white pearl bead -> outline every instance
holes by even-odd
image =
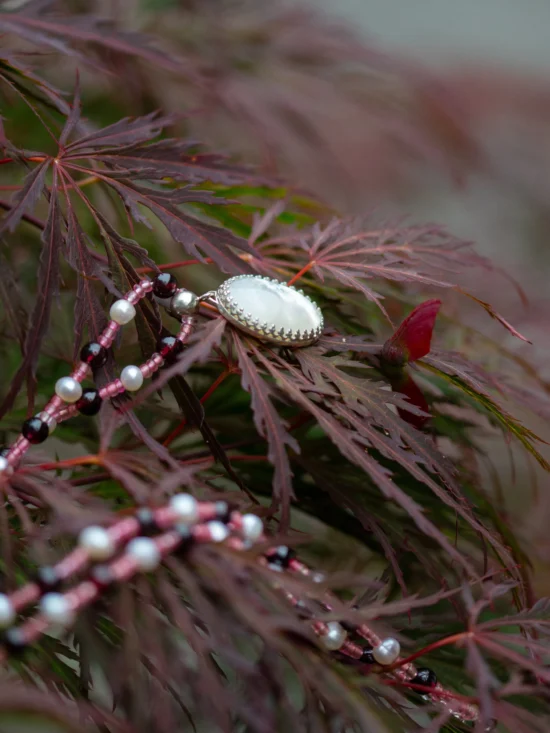
[[[252,541],[256,540],[263,534],[263,522],[257,515],[251,514],[246,514],[242,516],[242,533],[245,539]]]
[[[391,665],[397,660],[400,654],[400,643],[395,639],[391,637],[385,639],[376,647],[372,649],[372,654],[376,662],[377,662],[381,665]]]
[[[118,324],[120,325],[124,325],[130,322],[135,317],[136,313],[134,306],[125,299],[119,299],[113,303],[110,309],[110,318]]]
[[[51,592],[44,595],[40,602],[40,609],[45,618],[52,623],[64,626],[68,626],[73,622],[75,614],[66,598],[63,594]]]
[[[55,385],[55,393],[65,402],[70,403],[74,403],[78,401],[82,395],[82,387],[78,381],[71,377],[67,376],[58,379]]]
[[[170,301],[169,309],[174,313],[178,315],[187,315],[196,312],[199,302],[197,295],[190,291],[183,289],[177,291]]]
[[[207,523],[207,527],[210,533],[212,541],[216,543],[220,543],[224,541],[229,535],[229,530],[225,524],[216,520],[214,520]]]
[[[170,507],[177,515],[178,520],[186,524],[192,524],[198,521],[199,517],[199,511],[198,504],[195,498],[189,494],[183,493],[172,496],[170,503]]]
[[[37,417],[38,417],[43,421],[47,423],[49,431],[50,436],[57,427],[57,421],[48,413],[44,411],[38,413]]]
[[[120,375],[120,380],[127,391],[135,391],[139,390],[143,383],[144,379],[141,370],[136,365],[127,365],[122,371]]]
[[[327,632],[320,638],[326,648],[332,651],[340,649],[344,643],[347,637],[347,633],[340,623],[332,621],[327,623]]]
[[[8,596],[4,594],[0,594],[0,628],[5,628],[9,626],[14,622],[16,614],[15,615],[15,610]]]
[[[126,551],[136,562],[139,570],[144,571],[150,571],[155,569],[159,564],[161,560],[161,555],[155,543],[152,539],[145,537],[137,537],[130,541],[126,547]]]
[[[8,472],[10,465],[8,461],[5,457],[1,456],[0,457],[0,473]]]
[[[86,550],[92,560],[102,561],[111,557],[115,551],[115,544],[107,530],[99,526],[89,526],[80,533],[78,541],[80,547]]]

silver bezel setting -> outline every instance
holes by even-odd
[[[220,313],[229,321],[242,330],[264,341],[289,346],[306,346],[312,344],[320,338],[324,327],[324,320],[322,312],[315,302],[301,290],[270,277],[266,276],[245,274],[233,277],[224,282],[215,292],[215,300]],[[267,322],[262,322],[251,313],[245,312],[230,295],[229,288],[230,284],[238,280],[251,278],[274,283],[280,287],[287,288],[299,294],[313,305],[321,322],[317,328],[304,332],[277,328],[274,324]]]

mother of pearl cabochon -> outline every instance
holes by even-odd
[[[323,316],[317,305],[301,291],[280,282],[266,277],[250,275],[242,275],[228,279],[216,292],[216,299],[221,313],[236,325],[266,341],[292,345],[306,345],[319,338],[323,327]]]

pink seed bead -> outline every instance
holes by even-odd
[[[241,539],[240,539],[236,537],[230,537],[227,541],[226,543],[228,547],[235,550],[240,551],[244,549],[244,544]]]
[[[59,396],[55,395],[44,408],[44,412],[45,412],[51,415],[54,415],[56,411],[60,408],[63,403],[62,399]]]
[[[65,594],[65,597],[73,611],[77,611],[92,602],[98,596],[99,592],[98,588],[90,581],[84,581],[70,591]]]
[[[146,278],[144,278],[144,279],[140,281],[140,285],[144,292],[146,293],[151,291],[153,286],[152,281]]]
[[[209,502],[201,502],[198,507],[199,517],[199,521],[203,522],[212,520],[216,518],[216,504]]]
[[[103,387],[99,392],[101,399],[106,399],[111,398],[124,391],[125,391],[120,379],[117,378],[112,382]]]
[[[23,624],[20,627],[22,633],[26,644],[32,643],[40,637],[48,628],[51,623],[42,616],[36,616],[29,619]]]
[[[169,507],[162,507],[155,511],[155,521],[158,526],[162,529],[166,529],[173,526],[178,520],[176,513]]]
[[[81,547],[77,547],[71,552],[56,565],[56,570],[60,578],[64,580],[77,573],[89,564],[89,558],[87,550]]]
[[[73,372],[71,376],[77,381],[80,382],[84,379],[87,374],[88,370],[88,365],[82,361],[77,368]]]
[[[128,579],[137,573],[138,568],[137,561],[131,556],[126,554],[121,557],[111,564],[111,571],[118,582],[123,581]]]
[[[134,291],[129,294],[126,299],[129,303],[133,305],[137,303],[140,299],[140,294]]]
[[[155,367],[155,371],[161,367],[164,363],[164,359],[160,354],[156,353],[151,357],[151,361],[154,363]]]
[[[176,532],[171,532],[162,535],[158,537],[155,541],[158,549],[162,556],[164,556],[170,553],[180,544],[181,540],[181,536]]]
[[[187,341],[192,332],[194,324],[194,319],[190,317],[182,321],[182,324],[180,330],[177,335],[178,339],[183,342]]]
[[[140,370],[144,378],[149,378],[153,372],[154,370],[152,366],[149,361],[147,362],[146,362],[140,366]]]
[[[113,525],[107,530],[109,535],[116,544],[124,542],[136,536],[139,532],[139,523],[136,518],[130,517],[122,520]]]
[[[206,525],[197,525],[193,530],[193,537],[196,542],[201,543],[208,543],[212,542],[210,530]]]
[[[14,608],[17,611],[32,603],[36,602],[40,596],[40,590],[37,584],[30,583],[14,591],[10,596],[11,601]]]

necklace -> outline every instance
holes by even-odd
[[[208,303],[237,328],[263,341],[287,346],[302,347],[314,343],[321,335],[324,323],[320,308],[302,291],[264,276],[242,275],[228,279],[217,289],[200,296],[179,287],[175,276],[161,272],[151,281],[145,278],[111,306],[109,323],[98,339],[85,345],[80,352],[80,363],[69,376],[60,378],[55,385],[55,394],[40,413],[24,422],[20,435],[10,448],[0,449],[0,479],[10,477],[31,444],[41,443],[52,433],[58,423],[79,413],[92,416],[98,413],[104,401],[125,392],[134,392],[163,365],[175,361],[192,333],[194,317],[202,303]],[[243,515],[229,508],[225,502],[199,503],[187,493],[173,496],[168,507],[138,509],[134,517],[122,520],[109,528],[89,527],[80,534],[77,547],[54,567],[40,569],[35,580],[8,595],[0,594],[0,627],[7,628],[2,642],[7,653],[19,653],[52,625],[70,626],[78,611],[90,604],[111,584],[127,580],[137,573],[154,570],[164,557],[195,542],[228,542],[233,549],[245,550],[254,543],[265,541],[262,520],[254,514]],[[89,373],[105,365],[108,353],[120,328],[132,321],[136,314],[135,304],[151,293],[160,305],[182,322],[177,335],[160,337],[155,353],[140,366],[126,365],[118,377],[100,389],[83,388],[81,384]],[[327,650],[339,653],[360,664],[391,666],[399,662],[400,644],[395,638],[380,639],[367,625],[311,620],[311,627]],[[420,669],[409,663],[395,668],[391,674],[438,704],[449,708],[454,716],[465,721],[475,721],[479,713],[474,705],[447,699],[447,693],[428,668]],[[286,570],[310,577],[313,582],[322,582],[323,575],[313,572],[285,545],[266,551],[261,561],[274,571]],[[19,627],[12,626],[18,612],[38,600],[40,612]],[[89,566],[90,575],[66,593],[58,593],[61,584]],[[306,619],[312,616],[303,601],[284,590],[285,597]],[[368,642],[366,647],[349,640],[350,633]],[[331,600],[328,592],[321,608],[332,611]]]

